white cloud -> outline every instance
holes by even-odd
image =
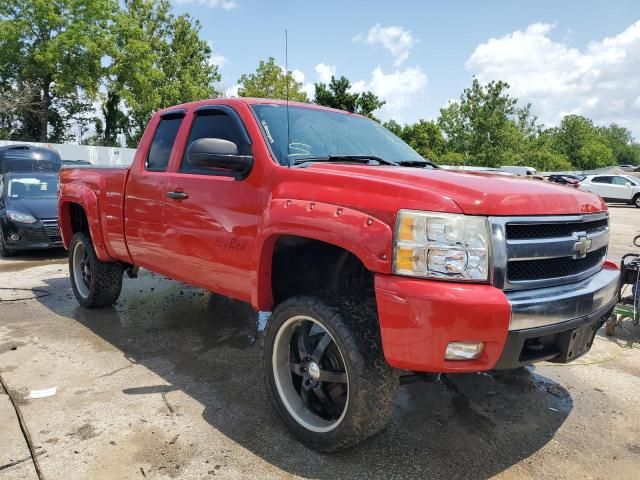
[[[383,27],[378,23],[370,28],[366,36],[358,35],[353,39],[356,41],[363,41],[370,45],[380,45],[392,54],[394,58],[394,66],[398,66],[404,62],[408,57],[411,49],[417,41],[413,36],[410,30],[400,26],[393,26]]]
[[[180,4],[193,4],[205,6],[211,8],[220,8],[226,10],[230,10],[235,8],[239,5],[233,0],[174,0],[175,3]]]
[[[554,41],[550,36],[556,25],[545,23],[536,23],[498,38],[492,38],[478,46],[466,62],[466,67],[476,75],[480,81],[503,80],[511,84],[511,93],[525,102],[531,102],[534,111],[545,123],[556,124],[565,113],[575,113],[588,116],[598,123],[616,122],[631,129],[636,135],[640,135],[640,116],[635,108],[640,90],[640,20],[614,36],[590,42],[584,49],[573,48],[563,42]]]
[[[336,75],[336,66],[332,65],[326,64],[322,62],[315,66],[315,71],[318,78],[318,82],[327,83],[331,81],[331,77]]]
[[[386,74],[380,67],[376,67],[371,74],[371,78],[367,81],[362,80],[354,82],[352,89],[355,92],[371,91],[387,103],[376,113],[383,120],[393,118],[401,122],[407,121],[406,112],[411,106],[420,101],[426,91],[428,81],[427,76],[419,67],[408,67],[402,70],[398,69]]]
[[[215,65],[222,68],[223,67],[227,64],[229,63],[228,59],[222,55],[218,54],[215,54],[210,57],[209,62],[211,65]]]
[[[224,98],[230,98],[239,97],[239,93],[240,85],[236,84],[224,90]]]

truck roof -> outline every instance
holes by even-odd
[[[211,105],[227,105],[232,106],[241,104],[248,105],[265,104],[286,106],[287,100],[265,98],[243,97],[233,97],[231,98],[226,98],[206,99],[198,101],[185,103],[168,107],[157,112],[161,114],[167,112],[182,108],[191,110],[202,106]],[[289,101],[289,106],[309,108],[320,110],[331,111],[349,115],[362,116],[358,114],[342,110],[305,102]]]

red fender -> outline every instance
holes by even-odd
[[[70,206],[73,202],[79,205],[84,209],[88,223],[91,239],[98,258],[103,261],[109,261],[116,260],[109,255],[105,246],[99,221],[100,217],[98,203],[96,195],[93,190],[81,184],[73,183],[67,183],[61,185],[58,202],[59,224],[64,245],[68,249],[70,245],[73,235],[70,210]]]
[[[277,240],[284,235],[294,235],[321,241],[338,246],[354,254],[372,272],[391,273],[392,228],[385,223],[365,213],[341,206],[311,201],[277,199],[271,201],[262,218],[252,260],[252,274],[251,297],[253,306],[261,310],[270,310],[273,305],[271,286],[271,272],[273,252]]]

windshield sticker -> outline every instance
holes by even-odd
[[[264,129],[268,140],[270,144],[274,144],[274,140],[271,134],[268,126],[265,120],[261,120],[261,123]]]

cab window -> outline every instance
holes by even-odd
[[[592,179],[592,183],[598,183],[607,184],[611,184],[611,177],[607,176],[601,176],[599,177],[595,177]]]
[[[184,116],[171,116],[169,117],[163,117],[160,121],[154,135],[145,165],[145,169],[151,171],[166,171],[169,161],[172,149],[179,129]]]
[[[192,142],[202,138],[217,138],[230,141],[236,144],[240,154],[250,154],[250,148],[245,139],[245,134],[240,128],[237,122],[228,115],[223,110],[210,109],[197,112],[189,136],[185,149],[180,169],[181,172],[206,173],[216,173],[214,172],[208,172],[205,167],[193,165],[188,161],[187,154],[188,149]]]

